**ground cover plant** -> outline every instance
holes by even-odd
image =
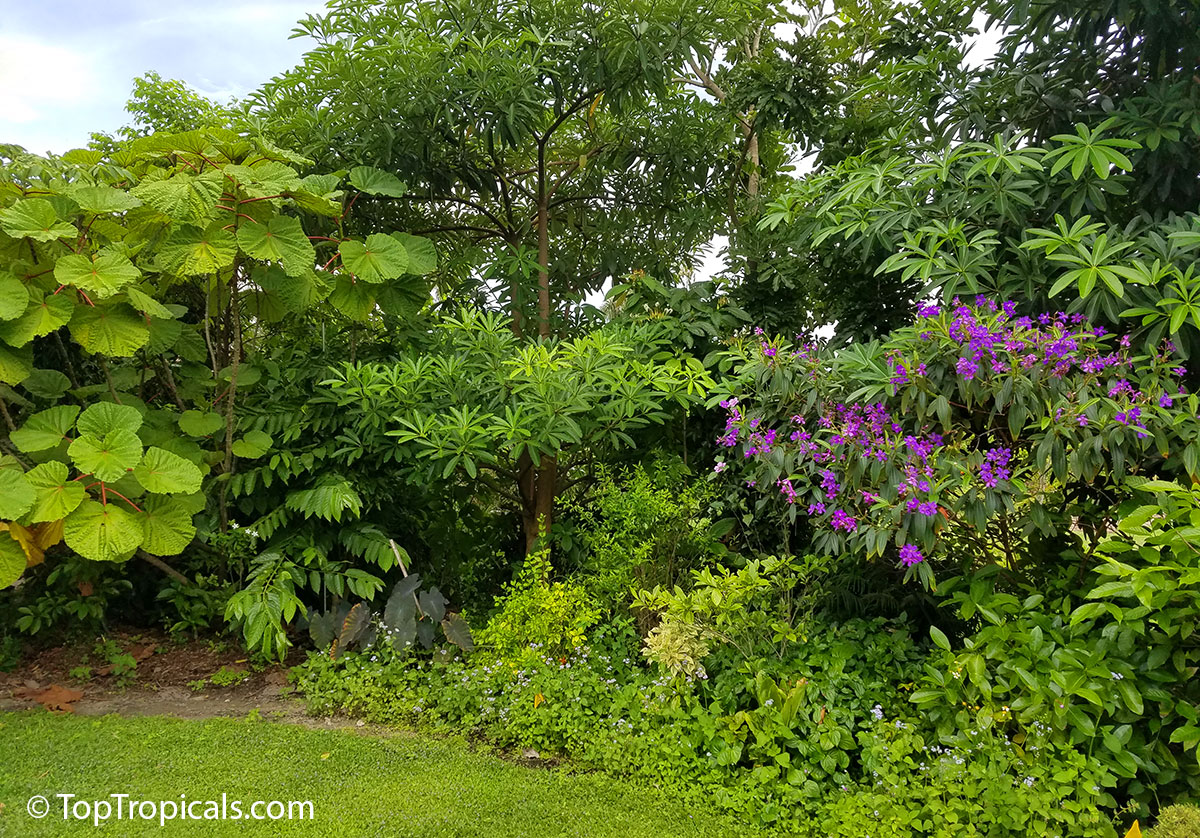
[[[97,650],[70,677],[81,684],[109,666],[135,691],[137,658],[105,645],[115,626],[236,648],[243,658],[188,679],[198,695],[237,687],[244,675],[285,660],[308,710],[470,740],[512,758],[602,772],[608,779],[549,777],[535,822],[592,834],[649,832],[674,816],[606,797],[610,819],[549,799],[566,788],[647,786],[760,833],[823,836],[1106,836],[1183,830],[1200,794],[1200,399],[1196,394],[1200,322],[1200,8],[1187,2],[971,4],[950,0],[808,4],[755,0],[485,3],[336,0],[298,25],[312,50],[242,103],[218,104],[153,73],[136,81],[128,127],[61,156],[0,145],[0,669],[68,640]],[[19,719],[23,755],[76,736],[88,748],[121,725]],[[310,735],[250,726],[254,748],[301,747]],[[483,835],[509,826],[456,808],[429,828],[467,824]],[[453,781],[459,792],[518,776],[491,769]],[[983,20],[1001,40],[993,55],[968,55]],[[184,748],[196,729],[141,722]],[[723,834],[724,820],[695,820],[678,834]],[[455,766],[484,765],[417,739]],[[722,267],[697,276],[706,243]],[[355,742],[372,761],[393,745]]]

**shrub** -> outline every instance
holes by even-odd
[[[1200,807],[1192,805],[1173,805],[1165,808],[1160,812],[1154,827],[1146,833],[1147,838],[1200,838]]]

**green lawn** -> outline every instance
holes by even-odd
[[[0,836],[177,836],[276,835],[399,838],[525,838],[579,836],[583,838],[663,838],[738,835],[727,823],[668,800],[639,784],[596,775],[520,767],[470,750],[460,743],[403,735],[379,739],[349,731],[317,730],[257,721],[56,717],[41,712],[0,715]],[[118,792],[146,801],[219,800],[223,791],[229,800],[312,801],[314,818],[308,821],[166,821],[116,820],[115,814],[99,826],[63,820],[61,793],[98,801]],[[32,795],[45,795],[53,808],[41,821],[28,816],[25,805]]]

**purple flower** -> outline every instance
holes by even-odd
[[[769,358],[774,358],[777,354],[777,349],[764,341],[761,345],[763,355]]]
[[[720,461],[714,466],[713,471],[716,473],[720,473],[726,470],[728,466],[726,462]]]
[[[1173,406],[1173,402],[1172,398],[1168,395],[1164,393],[1160,396],[1159,401],[1159,406],[1165,408],[1169,408]]]
[[[1089,422],[1087,415],[1080,414],[1078,418],[1078,422],[1079,426],[1084,427],[1088,426]]]
[[[915,545],[907,544],[900,547],[900,558],[905,567],[910,567],[923,561],[924,557],[920,550]]]
[[[956,365],[956,371],[966,379],[971,381],[977,373],[979,368],[979,364],[968,358],[960,358]]]
[[[909,381],[907,368],[902,364],[896,362],[894,371],[890,381],[894,385],[899,386],[907,384]]]
[[[809,505],[808,510],[808,515],[818,515],[823,514],[826,510],[824,503],[817,501]]]
[[[1011,457],[1011,449],[1005,448],[999,448],[986,452],[984,462],[980,465],[979,475],[982,483],[989,488],[994,488],[1000,480],[1007,480],[1011,473],[1007,467]]]
[[[838,509],[833,512],[831,523],[834,530],[844,530],[848,533],[855,531],[856,527],[856,520],[841,509]]]

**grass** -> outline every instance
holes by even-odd
[[[402,735],[380,739],[351,731],[321,730],[249,720],[183,721],[158,717],[140,718],[53,716],[42,712],[0,715],[0,836],[185,836],[259,835],[412,838],[712,838],[741,834],[724,821],[667,799],[640,783],[624,783],[605,776],[521,767],[472,751],[460,742]],[[110,818],[99,825],[63,820],[61,793],[100,801],[120,792],[145,801],[206,801],[226,795],[229,801],[313,801],[313,819],[268,821],[147,821]],[[45,795],[53,808],[41,821],[27,815],[26,802],[33,795]]]

